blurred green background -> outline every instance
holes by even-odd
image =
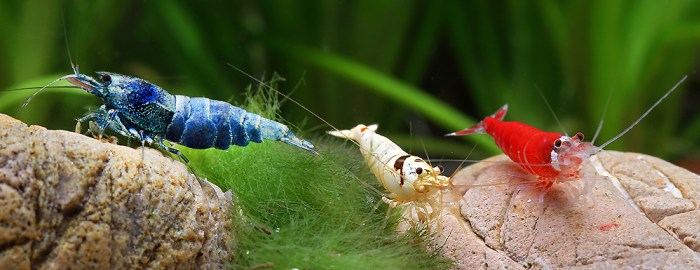
[[[71,72],[68,51],[82,72],[109,71],[142,77],[176,94],[207,97],[242,104],[245,87],[255,81],[225,63],[230,63],[257,78],[270,77],[275,72],[288,79],[278,87],[338,128],[348,128],[360,123],[380,123],[380,131],[417,154],[427,150],[432,158],[466,158],[476,139],[481,141],[470,158],[479,159],[498,153],[490,139],[480,135],[469,139],[442,138],[442,134],[462,129],[507,103],[511,106],[507,120],[524,122],[545,130],[561,131],[537,89],[541,90],[568,133],[583,131],[591,139],[603,113],[607,112],[598,145],[623,130],[681,78],[689,74],[689,79],[642,123],[608,149],[643,152],[681,163],[699,157],[700,118],[697,65],[700,40],[700,5],[690,1],[312,1],[229,1],[206,5],[191,1],[3,1],[0,5],[0,89],[43,85]],[[100,101],[75,89],[42,93],[22,112],[21,120],[50,128],[73,130],[77,118]],[[331,128],[296,105],[286,101],[282,115],[286,123],[300,126],[307,134],[319,135]],[[16,116],[17,109],[32,91],[0,91],[0,112]]]

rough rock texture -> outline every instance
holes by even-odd
[[[653,157],[640,154],[607,151],[598,154],[582,170],[581,177],[596,181],[593,190],[584,196],[574,196],[570,186],[560,185],[548,192],[541,203],[534,190],[501,183],[516,181],[514,176],[522,172],[504,156],[499,156],[463,169],[452,179],[455,185],[465,187],[459,215],[444,211],[435,244],[442,254],[455,260],[459,269],[518,269],[523,268],[546,269],[700,269],[700,176]],[[468,188],[470,184],[499,184],[491,186]]]
[[[158,151],[147,149],[142,161],[141,150],[102,142],[79,134],[65,131],[50,131],[38,126],[28,126],[0,113],[0,269],[222,269],[229,258],[231,195],[190,174],[182,163],[162,156]]]

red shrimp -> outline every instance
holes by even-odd
[[[583,134],[579,131],[573,138],[554,132],[546,132],[520,122],[502,122],[509,106],[505,105],[494,114],[487,117],[476,125],[461,131],[448,134],[445,136],[460,136],[479,133],[486,133],[493,137],[497,146],[503,150],[505,154],[529,173],[538,177],[541,181],[537,186],[542,186],[545,190],[550,188],[557,181],[561,182],[573,180],[577,180],[580,166],[585,159],[600,150],[589,142],[583,142]]]
[[[485,133],[493,137],[496,143],[510,159],[517,163],[530,174],[538,178],[536,186],[541,187],[546,191],[552,187],[554,183],[566,182],[580,179],[579,172],[581,166],[588,158],[628,132],[636,125],[687,78],[687,75],[673,87],[625,130],[608,141],[598,147],[589,142],[583,142],[584,134],[579,132],[573,137],[554,132],[546,132],[520,122],[508,122],[502,121],[509,107],[505,105],[494,114],[485,118],[479,123],[464,130],[448,134],[445,136],[459,136],[472,134]]]

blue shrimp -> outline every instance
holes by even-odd
[[[158,146],[178,156],[186,163],[190,161],[179,151],[172,147],[172,141],[190,148],[198,149],[215,148],[225,150],[232,145],[245,146],[251,142],[262,143],[263,139],[281,141],[318,155],[311,143],[295,136],[286,125],[277,122],[249,112],[225,102],[206,98],[193,98],[181,95],[172,95],[160,87],[143,79],[107,72],[98,72],[101,83],[89,76],[76,71],[75,74],[63,76],[56,81],[63,79],[100,98],[105,103],[96,110],[78,119],[78,129],[81,122],[90,121],[97,123],[100,134],[106,129],[110,129],[128,138],[136,138],[144,145],[147,141],[150,145],[155,142]]]

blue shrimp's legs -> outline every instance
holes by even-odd
[[[107,110],[102,106],[95,111],[90,113],[89,113],[82,117],[77,120],[76,129],[76,133],[80,133],[80,127],[82,122],[92,121],[98,123],[98,135],[100,139],[103,134],[105,129],[109,128],[113,130],[126,137],[130,137],[133,136],[123,124],[120,119],[117,115],[118,111],[113,109]]]
[[[106,129],[108,128],[129,139],[137,137],[142,144],[142,162],[145,154],[145,144],[147,141],[150,145],[154,140],[144,131],[139,131],[135,129],[129,129],[123,124],[118,116],[118,110],[112,109],[106,110],[105,106],[102,106],[94,111],[76,120],[78,121],[76,128],[76,133],[80,133],[80,123],[89,121],[97,123],[98,130],[96,135],[101,137]],[[155,142],[163,149],[167,150],[167,151],[176,155],[186,163],[189,163],[189,159],[184,156],[180,151],[170,146],[165,145],[164,140],[156,136]]]
[[[142,145],[142,157],[141,162],[143,162],[145,154],[145,143],[148,141],[149,145],[153,143],[153,139],[143,130],[137,130],[133,128],[131,128],[127,130],[132,134],[139,139]]]
[[[107,117],[103,118],[100,124],[99,129],[99,133],[98,138],[100,138],[101,139],[103,135],[105,130],[108,126],[112,128],[112,129],[116,129],[110,126],[111,125],[112,125],[114,120],[117,115],[117,111],[113,109],[111,109],[107,111]],[[117,125],[122,125],[120,121]]]
[[[177,149],[173,147],[172,148],[173,144],[160,138],[156,138],[156,142],[161,148],[166,150],[171,153],[177,155],[185,164],[189,164],[189,159]],[[164,142],[168,142],[168,146],[166,146]]]

